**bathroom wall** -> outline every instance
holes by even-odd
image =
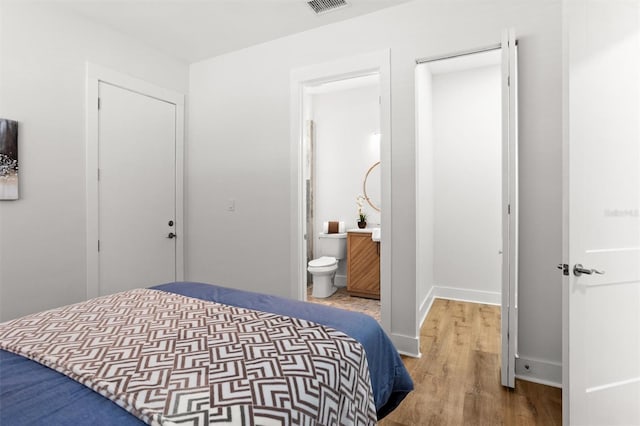
[[[473,69],[433,74],[433,84],[434,200],[435,217],[434,238],[434,285],[445,288],[439,290],[439,294],[473,301],[500,303],[501,285],[501,203],[502,168],[501,159],[501,70],[498,64]]]
[[[317,258],[320,254],[317,247],[318,236],[324,221],[333,220],[345,221],[346,229],[357,227],[357,211],[356,198],[363,193],[363,180],[368,169],[380,159],[379,140],[373,135],[379,132],[379,84],[371,84],[367,86],[316,94],[312,96],[312,115],[315,125],[315,215],[314,226],[316,231],[314,253]],[[380,214],[364,202],[363,210],[368,216],[368,226],[374,226],[380,223]],[[341,262],[338,274],[338,285],[345,285],[346,262]]]

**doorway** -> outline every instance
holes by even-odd
[[[349,253],[355,253],[353,232],[360,232],[363,240],[367,235],[372,250],[377,254],[377,243],[372,240],[373,229],[380,229],[380,192],[381,178],[379,173],[380,155],[380,76],[377,72],[326,82],[315,82],[304,85],[303,110],[305,124],[303,177],[306,201],[307,264],[315,264],[325,256],[335,256],[338,260],[336,273],[328,279],[311,272],[307,274],[307,301],[366,313],[380,321],[380,293],[379,258],[373,259],[367,264],[361,264],[360,276],[365,273],[360,282],[353,278],[357,273],[353,266],[354,259]],[[366,226],[358,228],[359,214],[366,218]],[[367,291],[362,292],[364,284],[368,284]],[[344,251],[341,256],[333,250]]]
[[[297,69],[291,72],[291,104],[292,118],[291,122],[292,174],[292,217],[297,218],[292,224],[292,232],[291,249],[295,254],[291,269],[292,297],[301,300],[307,300],[307,239],[319,230],[310,230],[307,224],[307,198],[305,166],[307,160],[305,148],[305,134],[308,130],[305,126],[305,95],[305,87],[376,74],[379,75],[379,135],[372,136],[379,140],[380,158],[380,229],[391,229],[391,208],[384,208],[391,205],[391,178],[389,165],[391,156],[390,135],[390,51],[384,50]],[[380,299],[380,317],[383,328],[390,332],[390,303],[391,259],[390,233],[382,231],[379,247]],[[358,211],[355,199],[347,201],[352,212],[350,219],[355,223]]]
[[[182,143],[183,111],[182,96],[102,68],[90,66],[88,70],[87,117],[87,220],[88,298],[182,279]]]
[[[416,61],[417,139],[416,171],[417,191],[417,274],[420,320],[424,321],[434,299],[442,298],[501,306],[501,338],[502,384],[511,387],[515,385],[516,326],[517,314],[517,179],[517,149],[515,41],[512,34],[499,45]]]

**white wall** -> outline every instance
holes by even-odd
[[[116,32],[81,18],[65,14],[55,4],[3,1],[0,8],[0,116],[20,121],[20,201],[0,202],[0,321],[29,313],[86,299],[85,210],[85,61],[89,61],[185,94],[189,85],[187,66]]]
[[[187,202],[187,278],[290,296],[292,285],[287,278],[296,257],[291,251],[290,221],[295,220],[290,209],[290,142],[289,89],[291,69],[384,49],[391,48],[392,129],[391,140],[392,205],[391,248],[392,317],[390,330],[394,338],[417,343],[418,323],[415,307],[419,292],[416,284],[415,141],[414,58],[496,44],[503,28],[514,27],[519,40],[520,90],[520,263],[519,354],[542,360],[561,360],[560,297],[561,279],[554,268],[561,256],[561,6],[559,0],[524,1],[502,0],[488,1],[417,1],[284,38],[194,64],[190,68],[190,106]],[[237,199],[236,213],[226,212],[225,199]]]
[[[356,198],[363,193],[363,179],[369,167],[380,159],[379,143],[372,142],[372,134],[380,129],[379,89],[377,84],[363,87],[317,94],[312,96],[313,116],[315,127],[315,187],[314,248],[315,257],[319,257],[318,234],[322,229],[323,222],[331,220],[345,221],[346,229],[357,227],[357,211]],[[368,227],[380,223],[380,214],[365,203],[363,210],[368,214]],[[346,285],[346,260],[339,263],[336,284],[340,286]]]
[[[433,76],[427,64],[416,66],[415,77],[416,111],[416,223],[416,279],[417,293],[416,308],[418,312],[418,322],[422,323],[426,317],[433,301],[434,271],[434,233],[435,229],[434,186],[434,168],[433,95]]]
[[[500,303],[501,285],[501,248],[502,184],[501,71],[499,64],[466,70],[435,74],[433,78],[434,186],[435,229],[434,234],[434,285],[462,290],[471,300],[484,301],[494,298],[494,303]]]
[[[379,91],[377,84],[364,87],[318,94],[312,96],[313,110],[313,119],[316,127],[315,150],[315,220],[314,227],[317,231],[314,240],[317,245],[318,240],[317,235],[322,229],[323,221],[336,220],[344,221],[347,229],[357,227],[357,211],[356,198],[363,193],[363,180],[368,169],[380,159],[379,143],[371,139],[374,132],[379,132],[380,110],[378,101]],[[365,203],[363,209],[368,216],[368,226],[374,226],[380,223],[380,214]],[[316,245],[314,249],[317,258],[320,255]],[[345,275],[341,267],[341,275]]]

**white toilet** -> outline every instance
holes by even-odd
[[[316,298],[325,298],[331,296],[337,289],[334,284],[334,282],[339,260],[344,259],[346,252],[346,233],[319,233],[319,253],[321,257],[310,261],[308,265],[308,271],[312,274],[313,286],[312,296]]]

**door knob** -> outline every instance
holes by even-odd
[[[574,264],[573,272],[575,276],[581,276],[582,274],[591,275],[595,273],[596,274],[601,275],[605,273],[605,271],[601,270],[585,268],[582,264],[576,264],[575,266]]]
[[[177,237],[177,235],[172,232],[170,232],[167,236],[167,238],[172,239]]]

